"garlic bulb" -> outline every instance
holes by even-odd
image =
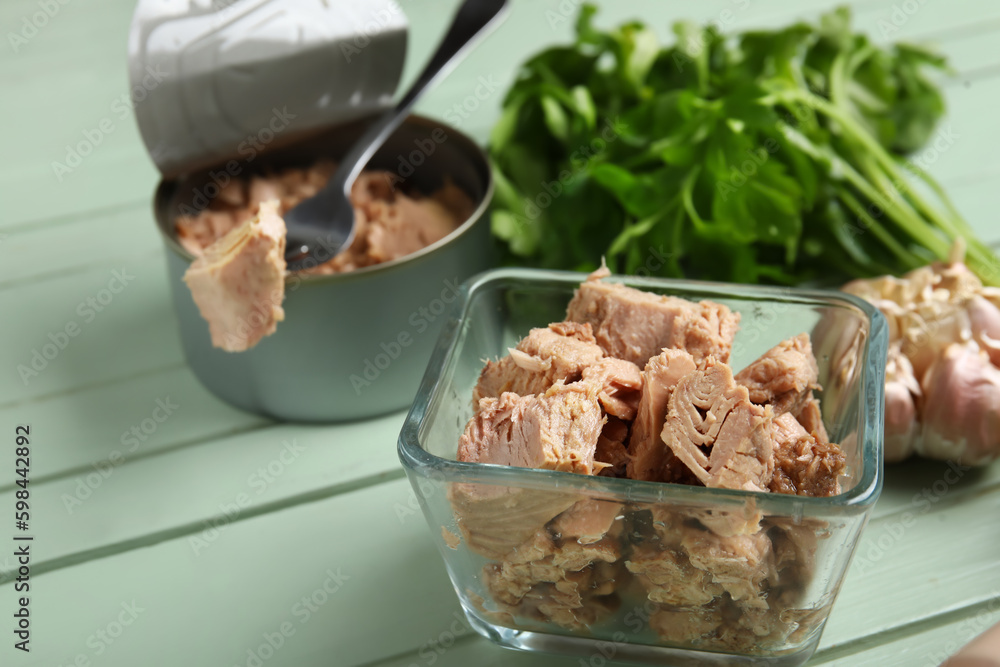
[[[888,321],[890,345],[887,361],[885,395],[885,461],[901,461],[914,453],[931,458],[951,460],[968,465],[982,465],[1000,456],[1000,289],[986,287],[961,261],[965,247],[957,242],[949,262],[919,268],[900,278],[889,276],[849,282],[842,289],[869,301],[881,311]],[[831,390],[835,396],[853,377],[856,360],[848,358],[854,350],[841,344],[830,348],[834,360]]]

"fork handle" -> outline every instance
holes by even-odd
[[[460,56],[470,49],[478,39],[485,35],[507,6],[507,0],[465,0],[458,11],[437,49],[421,73],[394,107],[386,112],[368,127],[345,156],[325,189],[335,193],[338,189],[348,197],[352,185],[371,157],[401,123],[420,96],[436,81],[452,70],[460,60]]]

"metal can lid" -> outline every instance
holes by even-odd
[[[133,17],[129,40],[129,74],[136,119],[148,152],[164,177],[170,178],[229,159],[246,159],[274,141],[283,145],[310,133],[357,118],[389,104],[397,87],[405,62],[408,22],[395,0],[140,0]]]

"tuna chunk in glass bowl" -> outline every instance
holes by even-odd
[[[625,277],[604,277],[541,270],[497,269],[468,280],[445,326],[399,439],[399,454],[469,622],[478,632],[502,646],[582,656],[613,654],[619,660],[679,665],[802,665],[814,652],[882,482],[883,385],[887,340],[885,320],[871,305],[843,293]],[[858,357],[848,385],[829,397],[820,388],[831,379],[830,352],[850,339]]]

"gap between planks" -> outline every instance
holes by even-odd
[[[52,280],[58,280],[66,277],[88,273],[98,270],[106,271],[110,261],[121,257],[139,261],[162,258],[163,252],[158,247],[155,251],[151,250],[138,254],[124,252],[120,255],[112,255],[95,261],[74,266],[70,268],[53,270],[12,279],[5,281],[0,281],[0,291],[12,289],[28,284],[35,285]]]
[[[80,211],[69,214],[61,214],[22,221],[9,226],[0,226],[0,232],[7,233],[15,233],[27,231],[34,231],[48,227],[56,227],[67,224],[73,224],[83,217],[95,217],[99,215],[111,215],[135,209],[149,210],[151,204],[152,196],[139,200],[122,202]]]
[[[31,404],[44,402],[56,398],[84,392],[93,389],[110,386],[153,375],[161,374],[188,367],[186,361],[179,361],[139,371],[84,384],[76,385],[42,395],[0,403],[0,410],[6,410]]]

